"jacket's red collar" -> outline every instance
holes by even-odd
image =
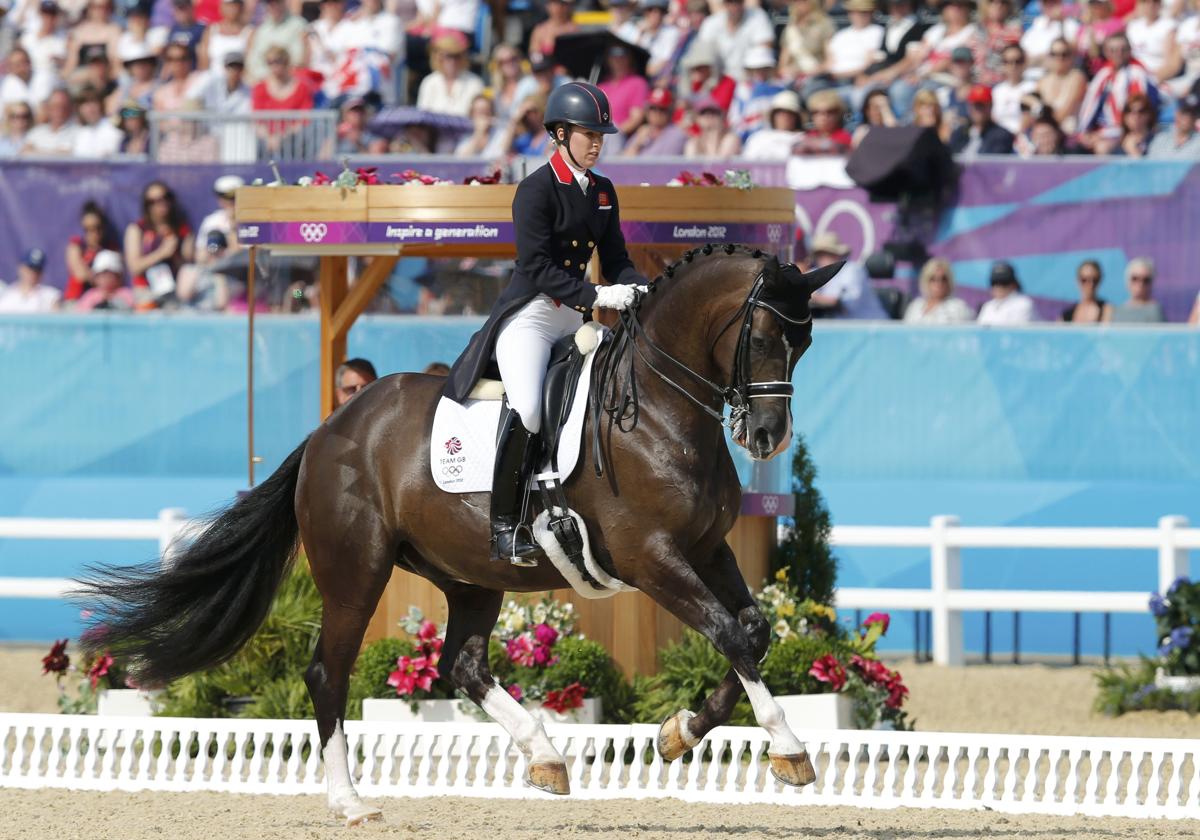
[[[574,172],[567,162],[563,159],[561,150],[556,150],[551,157],[549,162],[552,169],[558,182],[563,185],[576,185],[576,181]],[[594,185],[595,179],[590,170],[586,172],[588,179],[589,185]]]

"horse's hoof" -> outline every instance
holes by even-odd
[[[537,762],[529,765],[527,776],[527,783],[532,787],[556,795],[568,795],[570,791],[567,768],[564,762]]]
[[[796,755],[769,755],[769,764],[772,775],[779,781],[786,785],[800,787],[813,783],[816,777],[815,770],[806,752],[802,752]]]
[[[663,722],[659,731],[656,744],[657,750],[665,762],[673,762],[698,744],[700,740],[692,735],[688,729],[687,724],[695,715],[687,710],[681,710]]]
[[[383,819],[381,809],[360,800],[356,799],[348,803],[335,807],[335,812],[344,818],[346,827],[353,827],[370,821]]]

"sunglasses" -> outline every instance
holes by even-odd
[[[9,119],[28,120],[32,120],[33,117],[32,112],[26,111],[17,111],[9,114]]]
[[[1071,53],[1067,51],[1052,51],[1048,54],[1054,58],[1067,58],[1071,56]]]
[[[266,60],[266,64],[270,66],[277,66],[286,64],[288,62],[284,59],[280,58],[271,58]]]
[[[1020,58],[1013,58],[1011,59],[1003,59],[1002,62],[1004,65],[1008,65],[1012,66],[1024,64],[1024,59]]]
[[[1130,282],[1145,283],[1149,283],[1152,281],[1152,277],[1147,275],[1133,275],[1129,278]]]
[[[929,277],[929,282],[948,282],[948,277],[943,274],[934,274]]]
[[[1078,282],[1082,284],[1094,284],[1099,282],[1100,278],[1095,275],[1080,275],[1078,278]]]

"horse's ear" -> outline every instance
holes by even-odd
[[[800,274],[799,281],[803,283],[807,295],[810,296],[834,278],[845,264],[844,260]]]
[[[825,285],[837,274],[845,263],[842,261],[804,273],[794,264],[781,265],[778,270],[772,277],[768,287],[770,297],[787,300],[797,298],[807,301],[811,294]]]

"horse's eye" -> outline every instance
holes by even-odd
[[[766,337],[756,335],[751,337],[750,343],[751,351],[757,355],[765,355],[769,352],[770,346],[770,341]]]

